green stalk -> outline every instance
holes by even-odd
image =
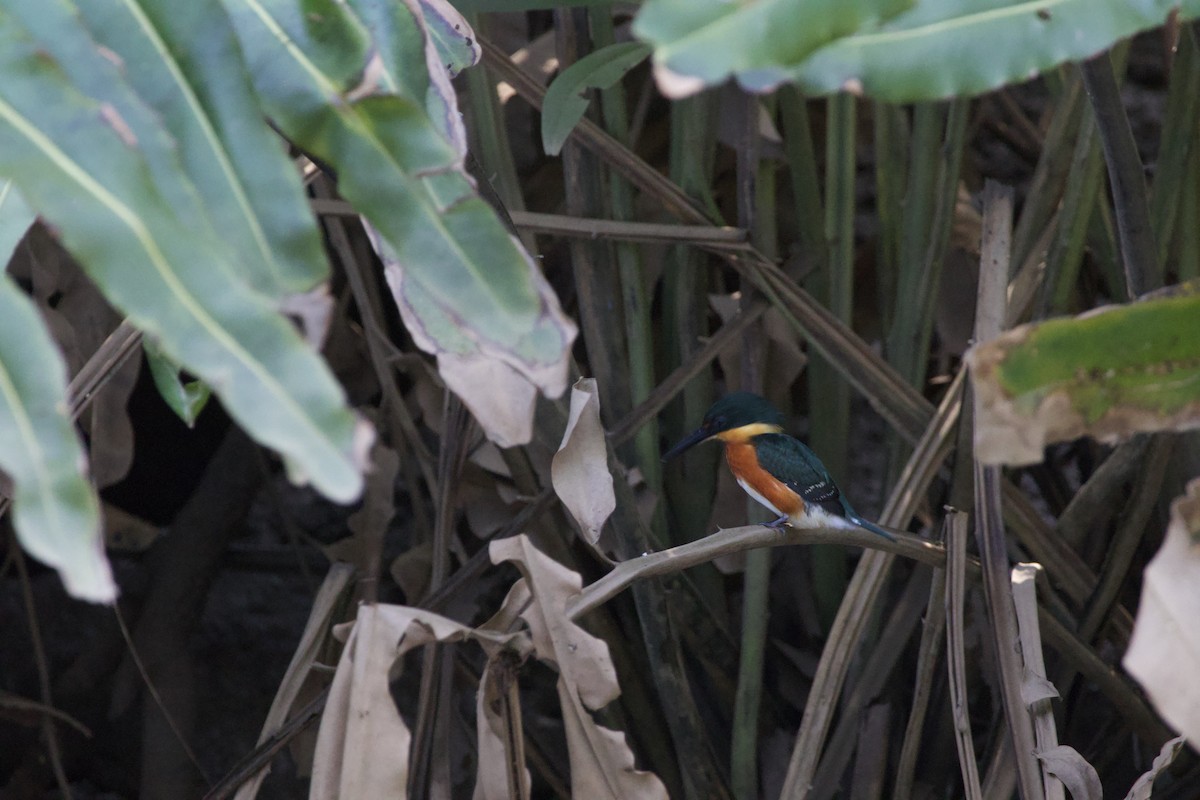
[[[578,316],[590,371],[597,380],[600,393],[602,418],[608,426],[625,416],[631,408],[624,325],[621,319],[623,309],[612,305],[612,299],[621,294],[608,243],[573,239],[569,242],[574,280],[578,299]],[[563,180],[567,213],[577,217],[599,216],[603,203],[603,180],[599,159],[569,139],[562,151]],[[586,28],[586,12],[576,9],[555,10],[556,48],[560,64],[565,68],[583,55],[581,39]]]
[[[707,336],[709,276],[706,255],[690,247],[675,247],[669,254],[669,267],[664,276],[662,297],[664,348],[671,365],[683,364],[703,346],[703,338]],[[703,94],[671,104],[670,172],[672,179],[690,196],[715,213],[716,208],[709,188],[715,155],[714,113],[716,97],[712,92]],[[715,471],[719,448],[695,448],[665,471],[666,497],[670,499],[671,543],[675,544],[692,539],[706,529],[715,492]],[[713,399],[713,380],[711,371],[706,370],[687,383],[664,421],[664,431],[670,441],[676,441],[697,426]]]
[[[1195,238],[1195,229],[1177,223],[1181,211],[1183,193],[1197,182],[1195,175],[1187,170],[1195,145],[1197,127],[1200,123],[1200,53],[1193,35],[1194,29],[1190,27],[1181,32],[1177,53],[1172,68],[1158,160],[1150,203],[1150,215],[1158,242],[1158,266],[1161,271],[1168,262],[1168,253],[1176,231],[1180,233],[1180,240]]]
[[[917,374],[925,363],[926,354],[912,351],[920,324],[919,309],[922,299],[916,292],[923,281],[920,274],[927,268],[925,262],[935,210],[938,172],[938,157],[944,125],[944,105],[939,103],[924,103],[916,106],[913,113],[911,156],[904,206],[905,223],[901,235],[897,285],[892,324],[888,333],[886,352],[888,359],[910,385],[919,385],[922,376]]]
[[[733,796],[739,800],[755,800],[758,796],[758,734],[763,686],[763,669],[766,643],[771,563],[770,550],[747,553],[743,581],[741,648],[734,707],[731,752],[731,787]],[[750,228],[752,243],[767,257],[774,258],[778,252],[777,199],[774,165],[758,159],[758,99],[748,95],[743,97],[747,107],[745,141],[739,151],[739,196],[748,196],[752,177],[752,207],[739,209],[739,225]],[[767,355],[762,336],[743,339],[743,388],[761,390],[764,377],[760,367]],[[758,299],[749,280],[742,279],[742,310]],[[751,520],[764,517],[762,506],[748,500]],[[769,98],[762,102],[773,115],[775,103]]]
[[[1071,176],[1060,208],[1055,237],[1046,259],[1046,271],[1036,318],[1044,318],[1056,313],[1068,313],[1071,309],[1071,300],[1082,261],[1087,232],[1102,185],[1101,158],[1094,118],[1089,116],[1082,121],[1072,161]]]
[[[1194,232],[1200,229],[1200,148],[1193,148],[1190,154],[1187,171],[1192,179],[1185,184],[1180,211],[1180,230]],[[1179,282],[1183,282],[1200,276],[1200,236],[1192,235],[1182,235],[1178,237],[1179,247],[1176,261]]]
[[[873,116],[876,178],[876,205],[880,226],[877,275],[879,296],[878,303],[882,328],[887,331],[894,318],[894,308],[890,300],[896,296],[904,215],[903,188],[907,179],[907,157],[910,139],[907,119],[902,108],[893,104],[878,102],[873,105]]]
[[[918,107],[914,138],[932,150],[915,144],[916,157],[909,188],[909,202],[915,199],[913,191],[928,192],[929,202],[917,202],[917,214],[910,218],[905,237],[900,290],[897,294],[896,321],[892,329],[892,354],[900,370],[914,386],[920,386],[923,381],[945,253],[954,219],[969,103],[961,98],[950,101],[934,112],[923,113],[926,106]],[[944,134],[941,128],[944,108]]]
[[[1072,67],[1069,80],[1062,92],[1062,97],[1055,105],[1040,157],[1033,176],[1021,214],[1013,233],[1012,264],[1023,264],[1027,260],[1041,233],[1046,221],[1054,213],[1064,189],[1071,162],[1067,154],[1076,139],[1084,108],[1084,96],[1078,70]]]
[[[816,297],[825,301],[830,312],[843,322],[850,323],[853,297],[855,184],[857,127],[856,98],[844,92],[829,98],[826,145],[826,196],[823,237],[827,246],[827,271],[814,277],[811,290]],[[847,440],[849,428],[850,387],[829,362],[814,354],[808,365],[810,443],[836,480],[845,486],[847,481]],[[845,591],[848,572],[845,549],[838,547],[814,546],[811,553],[813,591],[824,629],[832,623]]]
[[[525,211],[526,207],[503,114],[496,91],[496,80],[485,64],[479,64],[474,68],[466,70],[467,94],[467,108],[464,118],[471,150],[481,167],[480,179],[489,181],[506,208],[511,211]],[[467,13],[467,21],[478,34],[486,35],[488,27],[486,18],[473,13]],[[531,233],[520,231],[519,236],[529,253],[536,253],[535,236]]]
[[[646,398],[655,386],[653,347],[654,336],[644,270],[638,246],[630,242],[617,242],[613,245],[617,262],[626,330],[629,383],[631,406],[636,406]],[[636,459],[650,492],[660,496],[662,476],[657,420],[651,420],[637,433],[633,445]],[[601,92],[600,101],[605,129],[622,144],[628,146],[629,121],[625,89],[620,82]],[[610,219],[632,222],[635,218],[632,186],[620,175],[610,168],[608,177]],[[610,8],[604,7],[590,11],[591,28],[596,48],[602,48],[616,41]],[[656,509],[656,529],[661,539],[665,518],[660,504]]]
[[[1118,232],[1118,243],[1125,276],[1126,299],[1132,299],[1162,284],[1162,275],[1157,262],[1158,252],[1154,229],[1151,223],[1144,172],[1127,115],[1121,100],[1113,59],[1106,52],[1081,63],[1084,84],[1095,115],[1107,165]]]

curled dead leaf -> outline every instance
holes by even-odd
[[[1124,667],[1144,688],[1154,706],[1168,723],[1192,741],[1200,741],[1200,686],[1194,678],[1200,671],[1200,594],[1195,590],[1200,583],[1200,478],[1188,483],[1185,495],[1172,502],[1170,520],[1162,547],[1145,568],[1142,593],[1131,641],[1123,661]]]
[[[554,489],[575,520],[590,543],[595,544],[599,538],[604,523],[616,507],[613,479],[608,467],[605,433],[600,418],[599,396],[596,381],[592,379],[580,379],[572,389],[569,416],[561,444],[552,461],[551,472]]]

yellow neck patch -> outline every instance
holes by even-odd
[[[781,433],[783,429],[778,425],[763,423],[753,423],[716,433],[714,437],[726,443],[737,442],[745,442],[756,436],[769,433]]]

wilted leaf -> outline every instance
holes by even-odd
[[[310,791],[311,800],[334,800],[338,798],[405,797],[407,790],[408,762],[411,736],[391,697],[388,685],[390,669],[397,656],[397,645],[402,634],[384,618],[381,605],[362,604],[348,637],[331,686],[319,730]]]
[[[524,535],[492,542],[489,553],[494,564],[512,560],[521,571],[532,595],[532,601],[521,615],[530,627],[537,656],[553,665],[559,672],[558,690],[569,747],[572,797],[603,799],[667,798],[665,787],[654,774],[635,770],[633,755],[622,733],[598,725],[588,711],[600,709],[619,696],[620,691],[607,644],[566,618],[565,603],[580,592],[581,576],[540,553]]]
[[[591,53],[567,67],[549,86],[543,101],[541,120],[541,132],[545,154],[552,156],[559,154],[565,141],[587,110],[589,102],[583,93],[590,89],[607,89],[619,82],[626,73],[650,55],[650,47],[637,41],[609,45]]]
[[[347,525],[357,537],[382,541],[388,526],[395,514],[394,494],[396,477],[399,467],[399,457],[395,450],[378,442],[371,450],[371,468],[368,472],[362,507],[348,518]]]
[[[1133,632],[1123,663],[1126,670],[1142,685],[1155,707],[1167,722],[1191,741],[1200,741],[1200,684],[1194,679],[1200,672],[1200,593],[1195,590],[1200,584],[1200,478],[1188,483],[1185,495],[1172,502],[1169,523],[1162,546],[1144,570],[1143,589]]]
[[[1053,748],[1035,752],[1036,757],[1043,763],[1044,768],[1062,782],[1071,794],[1073,800],[1102,800],[1103,796],[1101,783],[1096,770],[1072,746],[1060,745]]]
[[[257,440],[279,451],[294,479],[308,479],[331,498],[348,502],[361,491],[361,464],[371,431],[345,408],[342,392],[320,358],[307,348],[265,295],[250,290],[229,259],[227,247],[217,244],[193,184],[181,170],[173,139],[130,88],[111,56],[96,46],[68,6],[30,2],[8,3],[0,24],[0,173],[11,176],[27,201],[53,225],[60,238],[109,299],[138,326],[158,339],[164,351],[210,385],[234,418]]]
[[[1178,295],[1104,308],[1073,318],[1020,326],[967,352],[977,403],[975,448],[979,459],[988,463],[1026,464],[1041,461],[1046,444],[1088,435],[1111,443],[1145,431],[1182,430],[1200,427],[1200,341],[1195,320],[1200,319],[1200,293],[1183,291]]]
[[[524,735],[521,724],[521,711],[517,693],[517,677],[512,659],[503,655],[488,660],[482,674],[476,703],[478,755],[478,771],[473,796],[473,800],[527,800],[530,796],[530,779],[524,756]]]
[[[561,444],[552,461],[551,473],[554,490],[570,512],[586,538],[593,544],[598,540],[604,523],[616,507],[612,476],[608,469],[606,436],[600,419],[599,395],[595,378],[578,380],[572,389],[569,416]]]
[[[1165,742],[1153,762],[1150,770],[1146,771],[1134,784],[1124,800],[1149,800],[1152,794],[1154,781],[1161,772],[1169,766],[1186,744],[1186,737],[1180,736]]]
[[[478,768],[473,800],[509,800],[529,797],[529,772],[525,762],[521,708],[517,698],[516,667],[528,655],[524,648],[499,648],[482,643],[489,657],[482,676],[477,697],[477,724]],[[511,588],[499,611],[478,629],[504,634],[513,631],[522,612],[532,600],[525,580],[518,580]]]
[[[411,736],[392,700],[388,687],[390,673],[395,662],[409,650],[433,642],[455,642],[473,639],[494,647],[513,646],[520,649],[524,633],[502,633],[482,627],[475,630],[428,611],[402,606],[365,604],[360,606],[332,683],[319,733],[310,793],[311,800],[335,800],[339,798],[370,798],[405,797]]]

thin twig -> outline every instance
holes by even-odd
[[[586,587],[567,604],[566,614],[569,619],[576,620],[609,600],[638,580],[675,573],[728,554],[765,547],[816,544],[837,544],[890,553],[924,563],[938,565],[944,562],[944,553],[940,547],[911,534],[893,530],[896,542],[888,542],[878,535],[865,530],[836,528],[786,528],[780,531],[760,524],[722,530],[692,542],[665,550],[651,553],[619,563],[612,571]]]
[[[13,553],[22,593],[38,677],[40,695],[43,707],[53,708],[53,698],[48,667],[25,557],[20,545],[10,536],[9,541],[9,549]],[[59,791],[64,798],[71,798],[69,783],[62,761],[62,756],[53,720],[50,714],[42,713],[40,722],[49,760]]]
[[[946,610],[944,601],[946,590],[946,569],[935,569],[931,583],[915,670],[913,697],[909,718],[905,729],[899,758],[897,764],[893,795],[894,800],[909,800],[913,792],[913,784],[925,720],[931,699],[933,682],[940,657],[946,626]]]
[[[148,692],[173,733],[178,743],[206,785],[211,786],[212,784],[198,758],[188,742],[182,730],[162,699],[140,656],[131,633],[128,628],[118,605],[114,603],[113,611],[130,658],[138,671]]]
[[[278,729],[247,754],[204,796],[204,800],[225,800],[235,794],[241,785],[257,776],[291,740],[305,730],[320,717],[328,696],[329,690],[328,686]]]
[[[949,674],[949,687],[956,742],[963,779],[965,796],[969,800],[981,800],[982,793],[971,730],[966,680],[965,633],[963,614],[965,592],[967,521],[965,512],[950,509],[946,519],[946,534],[947,572],[945,604],[947,648],[947,663]]]
[[[1034,563],[1020,563],[1013,567],[1011,575],[1012,592],[1019,633],[1026,682],[1041,681],[1047,693],[1054,692],[1051,696],[1024,695],[1025,703],[1033,719],[1038,753],[1043,753],[1058,746],[1058,737],[1051,700],[1058,695],[1047,678],[1037,614],[1036,578],[1042,567]],[[1064,785],[1053,773],[1046,762],[1042,762],[1042,776],[1045,789],[1045,800],[1065,800]]]
[[[1018,654],[1018,637],[1008,573],[1009,567],[1001,501],[1002,474],[998,466],[985,465],[977,460],[975,466],[976,535],[983,571],[984,593],[1000,679],[1005,712],[1016,758],[1020,792],[1023,800],[1038,800],[1042,793],[1039,763],[1035,757],[1032,727],[1021,697],[1022,666]],[[1012,189],[990,181],[985,184],[983,234],[975,334],[976,342],[988,341],[999,335],[1005,318],[1005,304],[1009,270],[1012,210]]]

